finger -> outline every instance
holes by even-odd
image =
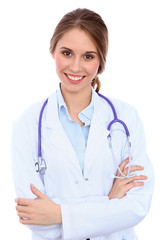
[[[132,182],[126,185],[126,192],[127,192],[134,187],[139,187],[144,185],[146,183],[142,182]]]
[[[30,205],[31,201],[31,199],[17,198],[16,197],[15,201],[18,205],[25,206],[26,206]]]
[[[143,166],[135,165],[130,167],[130,172],[139,171],[140,171],[144,170],[144,167]],[[123,173],[126,175],[128,172],[129,167],[128,167],[124,169]]]
[[[39,198],[44,198],[47,196],[41,192],[32,184],[30,184],[30,188],[33,194],[34,194]]]
[[[134,177],[124,179],[123,184],[125,184],[123,185],[128,184],[134,181],[144,181],[148,179],[148,177],[143,175],[139,175],[141,176],[132,176]]]
[[[17,212],[17,215],[21,218],[25,220],[29,220],[28,219],[27,213],[23,212]]]
[[[119,166],[119,167],[121,171],[122,172],[123,172],[126,166],[129,162],[129,158],[126,158]],[[118,169],[117,171],[117,176],[120,176],[121,174]]]
[[[33,225],[35,224],[31,221],[33,220],[27,219],[19,218],[19,222],[24,225]]]
[[[17,212],[28,212],[28,207],[19,205],[16,205],[16,208]]]

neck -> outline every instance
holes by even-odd
[[[67,91],[61,84],[61,91],[65,102],[67,106],[68,112],[73,113],[77,115],[85,108],[90,104],[92,95],[92,91],[91,87],[78,92],[71,92]]]

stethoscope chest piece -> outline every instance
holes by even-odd
[[[42,158],[39,158],[39,162],[36,162],[35,165],[36,172],[38,172],[42,175],[44,175],[47,168],[46,163]]]

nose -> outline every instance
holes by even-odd
[[[81,59],[78,57],[74,57],[70,63],[70,68],[69,66],[70,70],[74,73],[77,73],[81,71]]]

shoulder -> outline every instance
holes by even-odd
[[[12,136],[11,140],[13,145],[17,145],[18,144],[20,145],[25,142],[25,145],[27,142],[28,146],[33,141],[31,141],[33,138],[34,140],[37,135],[38,124],[39,114],[41,108],[43,103],[43,100],[35,103],[34,103],[27,108],[13,123],[12,126]]]
[[[43,99],[32,104],[26,109],[25,109],[23,113],[22,113],[14,120],[12,129],[14,130],[12,131],[22,131],[28,129],[35,131],[34,130],[37,126],[38,125],[40,112],[43,106],[45,101],[46,101],[46,98]],[[55,96],[56,95],[54,91],[49,97],[49,99],[53,99]],[[43,118],[46,113],[46,108],[44,111]]]
[[[127,124],[131,125],[135,125],[136,122],[139,121],[139,115],[137,110],[135,106],[132,105],[121,100],[105,96],[106,97],[107,97],[115,109],[116,113],[117,113],[117,117],[121,120],[127,122]],[[100,98],[99,96],[100,102],[104,108],[109,109],[109,111],[111,114],[112,117],[112,109],[109,103],[101,97]]]
[[[18,116],[16,120],[15,118],[14,125],[15,125],[24,124],[22,125],[31,124],[29,123],[34,124],[38,124],[40,112],[47,98],[43,98],[43,99],[33,103]],[[48,98],[50,103],[53,99],[54,102],[56,96],[56,92],[53,92]],[[44,115],[45,115],[46,110],[45,108]]]
[[[131,116],[136,115],[138,114],[137,111],[136,107],[128,103],[118,99],[111,98],[110,97],[111,101],[115,107],[116,111],[117,111],[118,117],[130,117],[128,116],[133,117]]]
[[[40,110],[45,100],[46,99],[39,101],[32,104],[19,115],[17,119],[15,119],[14,124],[15,125],[20,125],[18,126],[26,125],[30,123],[34,123],[36,124],[38,122]]]
[[[109,97],[109,99],[112,103],[115,109],[117,114],[117,118],[125,123],[129,131],[132,144],[132,148],[133,147],[137,144],[143,148],[145,145],[145,138],[144,127],[138,112],[136,108],[132,105],[120,100],[112,98]],[[101,103],[107,108],[109,108],[109,122],[113,120],[113,116],[111,107],[109,105],[104,99],[100,99]],[[113,126],[113,128],[123,129],[124,130],[121,124],[115,123]]]
[[[107,98],[113,105],[119,117],[119,115],[122,115],[126,113],[136,113],[137,111],[135,107],[135,106],[132,105],[128,103],[121,100],[109,97],[105,95],[101,95]],[[112,110],[111,106],[108,105],[110,105],[103,97],[99,97],[101,104],[105,106],[106,107],[108,107],[109,106]]]

